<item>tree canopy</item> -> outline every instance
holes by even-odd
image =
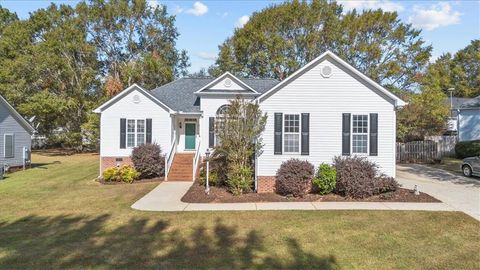
[[[355,10],[344,13],[341,4],[324,0],[314,0],[312,1],[296,1],[273,5],[253,14],[247,24],[242,28],[237,28],[232,36],[219,46],[220,50],[215,65],[210,68],[210,72],[215,75],[228,70],[239,75],[253,77],[273,77],[281,80],[327,50],[332,51],[374,80],[391,89],[414,90],[417,86],[417,77],[425,68],[429,60],[431,49],[420,36],[421,31],[414,29],[411,25],[401,22],[396,13],[385,12],[381,10],[370,10],[360,13]]]
[[[450,87],[455,89],[453,95],[459,97],[475,97],[480,95],[480,39],[471,41],[469,45],[455,53],[453,56],[449,53],[444,54],[428,67],[427,71],[422,81],[424,86],[439,89],[447,94]]]
[[[52,4],[47,8],[34,11],[27,20],[19,20],[16,15],[0,7],[0,92],[26,117],[34,116],[40,133],[52,138],[55,130],[61,129],[62,136],[54,138],[70,146],[82,145],[82,134],[98,134],[98,119],[90,111],[107,98],[117,93],[134,82],[150,88],[167,83],[184,74],[189,64],[186,52],[177,50],[175,44],[179,34],[174,25],[175,17],[168,14],[164,6],[153,8],[148,5],[145,0],[117,0],[113,1],[94,0],[87,2],[80,2],[76,7]]]

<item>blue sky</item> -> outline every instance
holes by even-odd
[[[232,35],[235,27],[240,27],[247,22],[249,17],[253,12],[258,11],[274,3],[280,3],[284,1],[177,1],[153,0],[149,2],[153,6],[160,4],[166,5],[168,13],[176,15],[177,20],[176,24],[180,34],[177,44],[179,49],[187,49],[191,63],[190,72],[198,71],[202,67],[206,68],[212,64],[218,51],[218,46],[228,37]],[[433,44],[433,59],[446,52],[454,52],[468,45],[472,39],[480,39],[480,1],[391,1],[387,0],[371,1],[340,1],[346,9],[358,8],[356,9],[381,8],[387,11],[397,11],[402,21],[411,23],[417,28],[423,29],[422,36],[428,44]],[[37,9],[47,7],[51,1],[29,0],[31,1],[16,0],[4,1],[0,0],[0,5],[17,13],[20,18],[28,18],[29,13]],[[74,6],[78,1],[52,1],[58,3],[66,3]]]

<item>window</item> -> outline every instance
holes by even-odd
[[[131,148],[137,146],[141,145],[145,143],[145,121],[144,119],[140,120],[128,119],[127,122],[127,130],[126,134],[127,138],[127,147]]]
[[[284,153],[300,153],[300,114],[285,114],[284,117]]]
[[[4,137],[4,157],[7,158],[13,158],[14,156],[14,135],[12,134],[5,134]]]
[[[352,118],[352,153],[368,154],[368,115],[353,115]]]

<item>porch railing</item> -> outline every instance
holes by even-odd
[[[175,154],[177,151],[177,145],[178,145],[176,136],[176,132],[174,129],[173,135],[174,141],[168,153],[165,157],[165,175],[164,180],[167,181],[169,172],[174,159]]]
[[[198,164],[198,163],[200,159],[200,149],[201,141],[200,137],[198,137],[196,151],[195,150],[195,155],[193,160],[192,177],[192,181],[195,181]]]

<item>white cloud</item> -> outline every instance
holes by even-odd
[[[160,5],[159,1],[155,0],[149,0],[147,3],[150,8],[155,9],[160,6]]]
[[[429,31],[433,30],[439,27],[457,24],[461,21],[460,20],[461,12],[453,11],[449,3],[442,2],[431,6],[429,8],[425,8],[418,6],[413,6],[413,15],[409,17],[408,21],[417,27],[425,29]]]
[[[380,0],[382,1],[374,0],[361,0],[355,1],[352,0],[348,1],[337,1],[337,3],[342,4],[344,8],[344,11],[349,11],[355,9],[359,10],[378,9],[382,9],[383,11],[390,12],[395,12],[393,11],[399,12],[404,10],[404,6],[399,3],[394,2],[386,0]]]
[[[200,58],[204,60],[215,60],[217,59],[217,55],[215,53],[203,52],[198,52],[196,55]]]
[[[198,1],[194,3],[192,8],[187,10],[186,13],[191,14],[197,16],[201,16],[207,13],[208,11],[208,7],[204,4]]]
[[[235,27],[240,28],[242,28],[249,20],[250,19],[249,16],[245,15],[239,18],[235,24]]]
[[[183,12],[184,10],[184,9],[177,5],[177,6],[174,7],[173,12],[174,15],[177,15]]]

